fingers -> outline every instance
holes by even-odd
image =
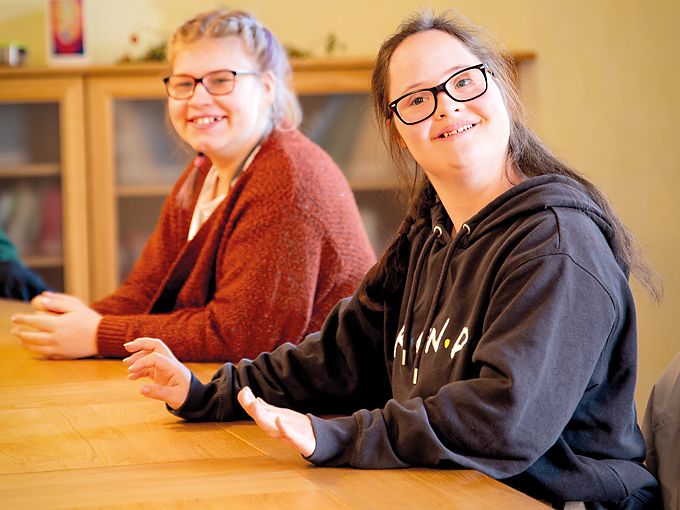
[[[32,331],[19,328],[12,328],[11,333],[18,338],[26,346],[45,346],[54,344],[54,339],[52,334],[48,332]]]
[[[31,314],[27,315],[17,314],[12,316],[11,320],[13,324],[18,325],[31,327],[43,331],[50,331],[54,330],[58,319],[56,316],[47,314]]]
[[[140,379],[145,377],[149,378],[153,380],[155,379],[155,372],[153,368],[144,368],[132,373],[128,373],[128,379],[132,381]]]
[[[255,397],[249,387],[245,387],[237,394],[237,399],[249,416],[271,437],[280,437],[275,422],[275,416],[271,410],[276,408],[268,404],[261,399]]]
[[[240,404],[245,408],[252,403],[255,399],[251,389],[247,386],[243,386],[237,395],[237,398]]]
[[[12,317],[12,323],[21,327],[13,327],[10,331],[14,336],[18,338],[24,348],[31,352],[47,358],[56,359],[62,357],[58,351],[54,334],[54,318],[44,314],[34,314],[30,315],[16,315]],[[27,326],[36,329],[27,329],[21,326]]]
[[[30,301],[30,305],[35,309],[41,311],[46,311],[47,309],[44,302],[45,298],[46,298],[45,293],[42,293],[37,295]]]
[[[316,446],[316,441],[309,417],[292,410],[271,405],[254,396],[249,387],[244,387],[237,396],[239,402],[247,413],[251,416],[256,423],[269,437],[281,439],[304,456],[308,456],[312,454]]]
[[[165,355],[174,359],[174,356],[168,347],[160,339],[147,337],[141,337],[124,344],[125,349],[129,352],[134,353],[142,351],[157,352]]]
[[[31,305],[38,310],[54,312],[55,313],[63,313],[71,311],[80,306],[85,306],[80,299],[66,294],[48,291],[46,291],[35,297],[31,302]]]
[[[47,358],[60,359],[61,357],[58,353],[56,348],[54,339],[52,333],[29,331],[18,328],[14,328],[10,331],[21,341],[23,347],[27,350],[31,352]]]
[[[128,368],[128,379],[135,380],[145,377],[152,379],[153,383],[144,385],[140,390],[143,395],[150,398],[164,401],[174,409],[179,408],[188,396],[191,378],[191,373],[189,369],[176,360],[161,353],[144,351],[138,351],[129,358],[134,358]]]
[[[148,354],[148,351],[138,351],[133,354],[123,359],[122,361],[125,366],[128,367],[134,363],[136,361],[142,357]]]
[[[188,388],[191,378],[191,373],[188,368],[175,359],[160,353],[140,351],[142,355],[131,361],[128,367],[128,379],[134,380],[144,377],[149,377],[157,383],[168,385],[177,385]]]
[[[174,367],[172,361],[162,354],[151,352],[140,357],[128,366],[128,373],[132,376],[144,371],[150,371],[151,369],[155,369],[163,371],[171,371]]]
[[[133,340],[122,345],[129,352],[133,353],[142,350],[153,351],[154,343],[152,338],[145,337],[141,337]]]
[[[30,352],[37,354],[43,357],[56,359],[60,357],[57,355],[53,346],[47,345],[24,344],[24,348]]]
[[[257,401],[250,388],[246,386],[241,389],[237,395],[237,399],[245,411],[253,418],[253,414],[256,410]]]

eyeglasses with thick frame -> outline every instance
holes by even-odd
[[[468,67],[458,71],[437,86],[407,93],[389,103],[388,107],[399,119],[403,124],[410,125],[420,123],[434,114],[436,110],[439,93],[443,91],[452,99],[458,102],[465,102],[473,100],[483,95],[488,89],[487,71],[493,76],[493,72],[485,62],[477,65]],[[452,81],[457,77],[463,77],[467,73],[472,81],[468,84],[464,84],[456,88],[457,83]],[[474,79],[477,71],[481,73],[483,81]],[[431,107],[427,108],[426,103],[431,101]],[[453,88],[448,85],[454,83]],[[417,100],[423,101],[416,104]]]
[[[209,94],[216,96],[229,95],[233,90],[235,85],[236,77],[242,75],[256,75],[261,74],[256,71],[242,70],[219,70],[208,73],[198,79],[189,75],[181,74],[168,76],[163,79],[168,96],[174,99],[181,100],[189,99],[193,96],[197,84],[201,83]]]

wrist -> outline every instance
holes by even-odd
[[[183,365],[183,369],[188,373],[188,385],[181,391],[185,393],[183,401],[176,407],[166,402],[166,407],[171,413],[188,421],[198,421],[202,418],[198,416],[201,412],[203,399],[207,388],[198,379],[187,367]]]
[[[99,355],[98,334],[99,326],[102,320],[103,316],[95,312],[96,315],[93,328],[90,337],[90,346],[94,357]]]

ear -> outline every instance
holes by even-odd
[[[270,71],[265,71],[262,76],[262,82],[264,91],[264,95],[266,99],[267,105],[272,105],[274,102],[276,83],[273,73]]]

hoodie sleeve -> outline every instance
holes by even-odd
[[[555,444],[571,417],[584,392],[606,342],[612,337],[617,318],[612,298],[596,278],[566,255],[556,254],[534,258],[514,270],[499,283],[491,298],[484,322],[484,329],[472,356],[472,362],[480,368],[478,377],[445,383],[432,396],[399,401],[393,398],[380,408],[355,412],[352,416],[327,420],[311,417],[318,446],[309,459],[313,464],[335,466],[347,465],[360,468],[392,468],[413,465],[440,467],[448,465],[477,469],[496,478],[505,478],[524,471]]]
[[[172,414],[190,421],[227,421],[247,418],[237,401],[236,396],[242,387],[249,386],[256,395],[273,405],[318,413],[348,413],[360,408],[382,406],[389,399],[390,391],[383,352],[383,314],[363,307],[356,296],[340,301],[328,316],[321,331],[307,336],[299,345],[283,344],[271,353],[263,353],[253,360],[244,359],[237,365],[227,363],[215,374],[210,382],[204,385],[194,377],[186,403]]]

